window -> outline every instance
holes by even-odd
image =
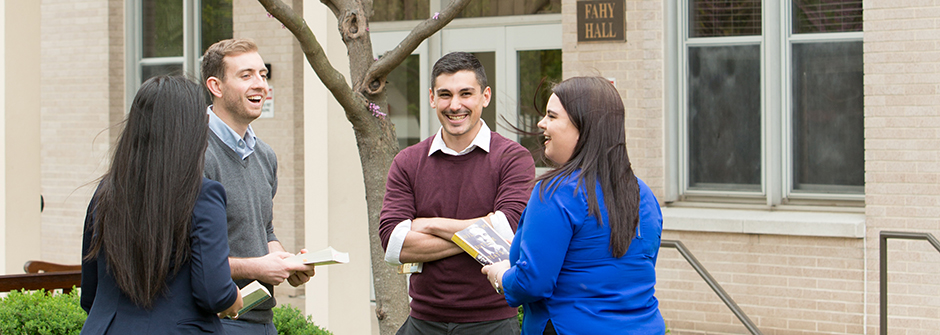
[[[425,91],[421,89],[420,76],[420,55],[414,54],[406,58],[400,65],[390,72],[387,78],[386,94],[388,105],[388,117],[394,123],[400,149],[418,143],[421,139],[420,125],[421,121],[421,103],[427,100],[425,96]]]
[[[126,17],[135,19],[127,20],[128,30],[135,33],[127,35],[128,78],[127,82],[128,102],[132,100],[134,93],[142,82],[154,76],[164,74],[183,74],[198,77],[200,57],[206,48],[217,41],[232,38],[232,0],[131,0],[127,2]]]
[[[373,16],[369,19],[373,22],[395,21],[418,20],[426,20],[429,16],[430,0],[389,0],[385,1],[373,1]]]
[[[678,84],[678,182],[680,200],[713,200],[762,203],[770,205],[797,204],[858,204],[863,198],[864,188],[862,22],[862,0],[686,0],[678,8],[679,37]]]

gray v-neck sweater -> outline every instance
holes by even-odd
[[[268,254],[268,242],[277,240],[273,227],[273,199],[277,190],[277,163],[276,156],[272,148],[258,138],[253,153],[243,160],[238,154],[224,143],[219,137],[209,130],[208,146],[205,155],[205,177],[219,182],[224,186],[227,198],[228,239],[231,257],[260,257]],[[273,314],[270,309],[277,304],[273,297],[245,314],[239,316],[239,320],[261,323],[272,322]],[[238,287],[245,287],[252,279],[235,280]],[[273,296],[273,286],[262,282]]]

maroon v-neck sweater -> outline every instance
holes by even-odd
[[[514,232],[531,191],[531,181],[534,176],[534,164],[529,151],[518,144],[492,131],[489,153],[479,148],[461,156],[451,156],[438,151],[428,156],[433,137],[404,149],[395,157],[389,172],[381,217],[380,233],[383,247],[387,247],[390,236],[395,227],[404,220],[426,217],[440,217],[458,219],[481,217],[496,211],[504,212]],[[412,274],[410,284],[411,316],[421,320],[441,322],[473,322],[499,320],[515,316],[517,311],[509,306],[503,296],[496,293],[484,275],[480,273],[481,265],[466,253],[423,264],[423,273]]]

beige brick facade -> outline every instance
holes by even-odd
[[[866,162],[867,270],[867,329],[870,334],[879,330],[879,235],[881,230],[926,232],[940,237],[940,137],[940,57],[936,46],[940,39],[936,24],[940,19],[940,8],[935,3],[918,1],[866,1],[864,14]],[[940,327],[940,254],[925,241],[892,240],[888,241],[888,300],[889,329],[891,334],[932,334]]]
[[[114,133],[109,127],[122,117],[123,103],[123,6],[121,1],[106,0],[42,1],[41,56],[42,60],[41,71],[42,98],[41,109],[41,163],[42,193],[45,200],[45,209],[42,215],[42,259],[55,262],[78,263],[80,259],[82,224],[86,208],[97,179],[106,171],[108,150]]]
[[[924,2],[864,1],[866,197],[864,238],[796,236],[669,230],[668,214],[663,239],[682,240],[764,334],[876,333],[879,329],[878,235],[881,230],[893,230],[940,233],[938,172],[940,168],[940,115],[937,111],[940,52],[935,51],[939,8]],[[626,1],[627,43],[576,43],[574,0],[563,2],[564,76],[595,75],[614,78],[626,104],[628,147],[636,171],[662,199],[666,192],[664,147],[670,145],[664,133],[666,50],[663,1]],[[890,276],[889,327],[892,334],[931,334],[939,330],[940,254],[925,241],[889,241]],[[663,314],[674,334],[748,333],[746,329],[676,250],[663,248],[657,267],[657,292]]]
[[[802,222],[768,221],[779,233],[736,231],[714,227],[734,223],[732,219],[702,219],[702,227],[676,226],[669,211],[677,206],[663,202],[667,220],[663,239],[683,241],[764,334],[873,334],[879,332],[879,233],[884,230],[926,232],[940,236],[940,30],[940,6],[931,1],[864,0],[865,197],[861,233],[819,234],[827,227],[809,225],[808,232],[787,231]],[[110,144],[119,128],[108,128],[123,119],[125,104],[125,0],[42,0],[41,63],[41,185],[46,204],[42,217],[42,260],[77,264],[79,257],[82,218],[96,180],[105,170]],[[668,77],[668,0],[626,0],[626,43],[577,43],[575,0],[562,0],[563,77],[598,75],[613,79],[626,105],[627,146],[636,172],[663,201],[677,182],[670,174],[669,156],[676,144],[668,139],[670,117]],[[305,246],[305,196],[304,149],[304,69],[308,67],[295,39],[254,0],[234,0],[234,36],[255,39],[266,62],[272,65],[275,106],[274,117],[253,122],[255,133],[277,151],[279,187],[275,202],[275,230],[289,252]],[[889,245],[889,325],[891,334],[935,334],[940,325],[940,254],[925,241],[890,240]],[[663,315],[673,334],[745,334],[747,330],[675,249],[663,248],[657,266],[657,293]],[[350,143],[332,144],[316,162],[336,173],[352,171],[358,159],[336,159],[336,155],[355,155]],[[829,208],[806,208],[809,217],[846,214]],[[329,301],[343,300],[342,282],[330,284]],[[334,221],[365,214],[326,213]],[[304,293],[282,285],[280,293],[293,296]],[[330,114],[331,125],[343,124],[341,114]],[[335,278],[346,278],[346,269],[336,269]],[[294,0],[290,2],[299,10],[304,1]],[[362,199],[336,201],[359,204]],[[756,216],[774,212],[753,210]]]
[[[655,1],[626,1],[627,34],[625,43],[607,43],[601,42],[577,43],[576,19],[574,15],[576,10],[574,1],[562,1],[563,53],[564,78],[575,76],[602,76],[614,80],[626,107],[627,145],[631,160],[637,174],[654,190],[662,190],[664,181],[663,131],[663,33],[662,29],[663,19],[662,3]]]

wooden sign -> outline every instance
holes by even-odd
[[[625,41],[625,17],[624,0],[594,0],[590,1],[577,1],[577,10],[578,42],[605,41]]]

